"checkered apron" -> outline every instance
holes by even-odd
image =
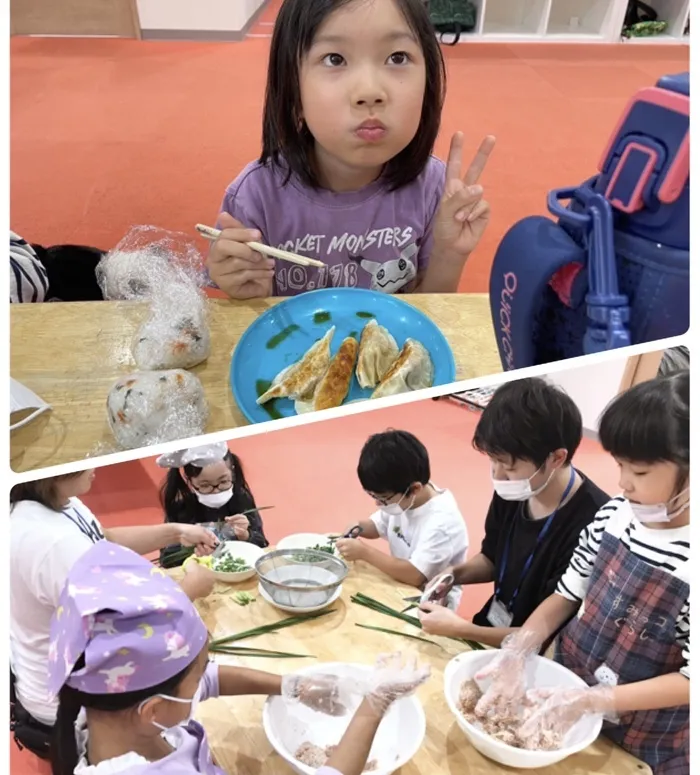
[[[590,685],[604,684],[611,685],[632,683],[679,671],[685,662],[676,639],[675,625],[681,609],[689,595],[689,584],[639,559],[621,541],[605,532],[592,572],[589,590],[579,615],[564,630],[557,645],[556,660],[577,674]],[[619,725],[604,724],[605,735],[651,767],[655,775],[689,775],[689,705],[671,708],[622,714]]]

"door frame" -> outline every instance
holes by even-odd
[[[643,382],[656,378],[665,351],[660,350],[633,356],[629,356],[620,383],[618,391],[618,395],[635,386]]]

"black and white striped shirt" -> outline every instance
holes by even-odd
[[[574,602],[582,602],[586,596],[594,563],[601,545],[603,536],[606,532],[622,542],[635,556],[652,566],[663,570],[690,584],[690,525],[674,529],[653,529],[645,526],[634,516],[627,500],[621,495],[610,501],[598,511],[592,523],[582,531],[570,564],[557,586],[556,593]],[[676,640],[683,650],[685,664],[681,671],[689,679],[690,645],[690,601],[686,598],[676,622]]]
[[[48,291],[48,276],[46,270],[29,244],[18,235],[10,231],[10,303],[45,302]]]

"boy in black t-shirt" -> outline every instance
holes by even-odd
[[[505,636],[522,625],[539,604],[554,592],[557,583],[568,566],[582,530],[591,522],[599,509],[610,497],[570,464],[582,438],[582,418],[576,405],[566,393],[539,377],[512,381],[498,388],[479,420],[473,440],[474,447],[489,457],[495,491],[488,512],[481,552],[452,571],[457,585],[494,583],[494,594],[470,623],[442,606],[422,605],[419,614],[425,633],[461,637],[498,647]]]

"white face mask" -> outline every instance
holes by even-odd
[[[669,513],[667,506],[690,490],[688,487],[666,503],[648,505],[629,502],[631,508],[635,517],[642,523],[668,523],[677,517],[689,508],[690,504],[689,500],[681,507]]]
[[[224,491],[206,494],[195,491],[195,494],[199,502],[206,507],[211,508],[220,508],[226,505],[233,496],[233,485],[231,487]]]
[[[497,495],[504,500],[511,501],[525,501],[541,493],[549,484],[556,470],[552,471],[544,484],[534,491],[531,486],[531,481],[539,472],[539,468],[530,478],[526,479],[510,480],[506,479],[502,480],[492,478],[493,487]]]
[[[191,699],[176,698],[165,694],[158,694],[153,696],[170,701],[183,704],[190,704],[190,712],[187,718],[181,722],[178,726],[187,726],[193,718],[201,696],[201,684]],[[153,720],[151,724],[163,732],[167,732],[169,728]],[[138,711],[140,711],[144,704],[153,698],[148,698],[140,703]]]
[[[404,494],[398,503],[387,504],[381,507],[381,510],[390,517],[400,517],[413,508],[416,496],[414,495],[409,506],[405,509],[400,505],[400,501],[407,496]]]

